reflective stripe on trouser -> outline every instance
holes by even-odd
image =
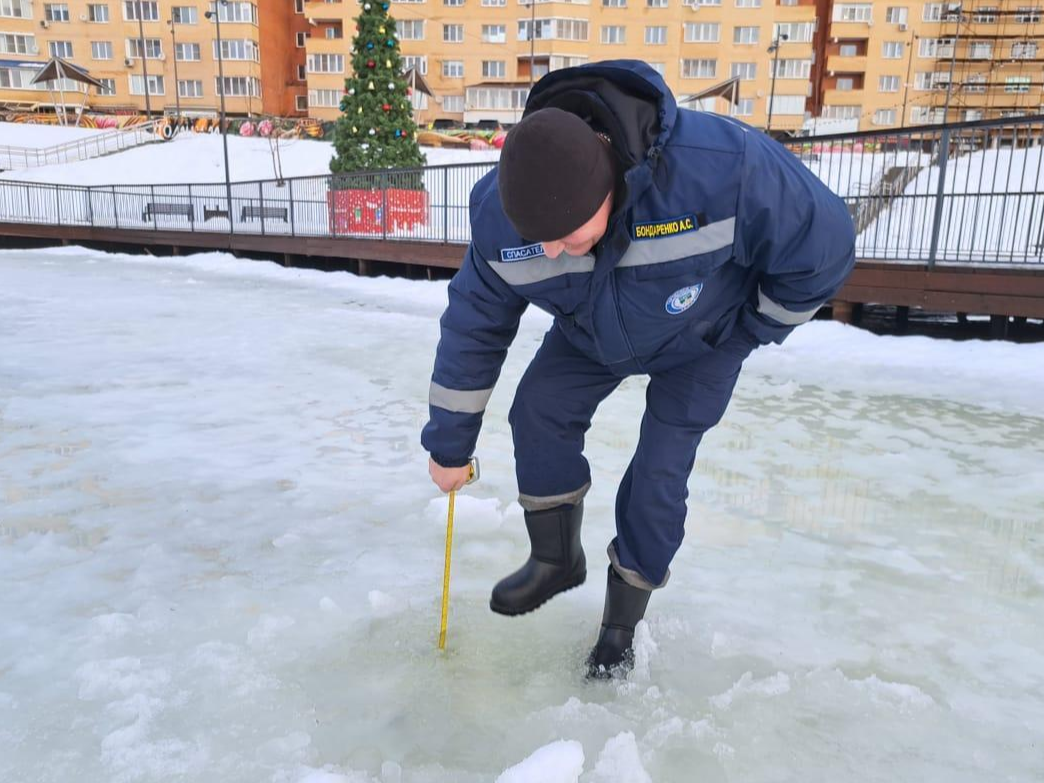
[[[752,345],[728,344],[689,363],[651,374],[638,447],[619,487],[616,508],[617,536],[614,543],[620,567],[641,576],[642,586],[661,586],[666,580],[669,565],[682,541],[686,514],[687,484],[702,435],[720,420],[728,404],[742,363]],[[520,503],[534,511],[542,500],[558,506],[563,495],[585,491],[590,481],[590,468],[583,455],[584,437],[597,406],[623,380],[572,347],[556,327],[551,328],[520,383],[511,412]]]

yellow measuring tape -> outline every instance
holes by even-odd
[[[446,543],[444,563],[443,588],[442,595],[440,629],[438,640],[438,649],[444,651],[448,618],[449,591],[454,513],[456,491],[450,491],[449,496]],[[469,475],[468,484],[472,483],[478,479],[478,460],[473,458],[469,464]]]

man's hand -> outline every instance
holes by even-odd
[[[429,473],[434,483],[445,493],[459,490],[471,479],[471,468],[469,464],[459,467],[442,467],[429,457]]]

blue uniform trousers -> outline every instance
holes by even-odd
[[[638,446],[620,484],[616,504],[616,535],[610,555],[624,576],[656,588],[666,581],[669,565],[683,539],[689,476],[693,470],[697,448],[704,433],[720,421],[730,400],[743,360],[757,344],[749,334],[739,331],[719,346],[679,365],[677,356],[666,368],[647,363],[649,378]],[[624,379],[572,346],[556,325],[552,327],[520,382],[510,414],[520,501],[529,511],[580,501],[590,485],[590,467],[584,455],[584,439],[596,408]]]

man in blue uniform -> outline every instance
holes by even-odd
[[[522,121],[509,132],[498,167],[475,186],[470,201],[472,240],[462,267],[451,283],[430,390],[430,420],[421,434],[432,478],[444,492],[464,485],[486,405],[524,309],[531,303],[553,314],[555,321],[519,385],[510,414],[519,492],[532,549],[528,562],[495,586],[489,606],[502,615],[524,614],[586,579],[586,561],[580,539],[583,499],[590,486],[590,468],[583,455],[584,436],[597,405],[629,375],[649,376],[639,444],[617,492],[615,538],[608,546],[608,582],[601,632],[588,660],[589,676],[600,677],[631,664],[634,627],[643,616],[652,590],[666,585],[671,561],[683,538],[688,481],[702,435],[722,419],[745,357],[760,344],[779,343],[839,290],[854,264],[854,229],[845,205],[785,149],[761,133],[728,118],[678,108],[662,78],[642,61],[608,61],[557,71],[541,79],[531,94]]]

